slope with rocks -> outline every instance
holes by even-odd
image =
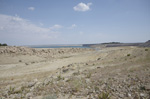
[[[100,50],[85,49],[81,49],[77,54],[73,52],[68,54],[66,53],[64,57],[60,54],[56,55],[54,59],[47,60],[43,62],[43,61],[26,65],[22,63],[12,64],[7,64],[1,65],[0,69],[1,74],[0,79],[0,96],[4,98],[9,98],[11,99],[20,98],[47,99],[77,99],[101,99],[110,97],[112,99],[142,99],[146,98],[147,99],[150,97],[149,92],[150,94],[150,78],[149,80],[150,74],[150,48],[126,47],[110,47],[108,48],[104,48]],[[29,58],[32,60],[32,58],[28,57]],[[42,58],[44,57],[39,57]]]

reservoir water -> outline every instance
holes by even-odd
[[[32,45],[34,46],[29,46],[27,47],[36,48],[89,48],[91,47],[79,46],[69,46],[57,45],[59,46],[55,45],[56,46],[52,45]]]

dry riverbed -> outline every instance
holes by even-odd
[[[117,99],[150,99],[150,48],[128,47],[117,47],[103,48],[99,50],[90,49],[84,48],[70,48],[48,49],[38,49],[22,47],[0,47],[0,97],[3,99],[56,99]]]

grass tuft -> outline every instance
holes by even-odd
[[[110,99],[109,93],[108,92],[104,93],[106,92],[102,92],[102,94],[98,95],[98,99]]]

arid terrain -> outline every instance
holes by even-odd
[[[93,49],[87,48],[42,48],[38,48],[16,47],[7,46],[5,47],[0,47],[0,99],[150,99],[150,47],[121,46],[123,47],[110,47]]]

